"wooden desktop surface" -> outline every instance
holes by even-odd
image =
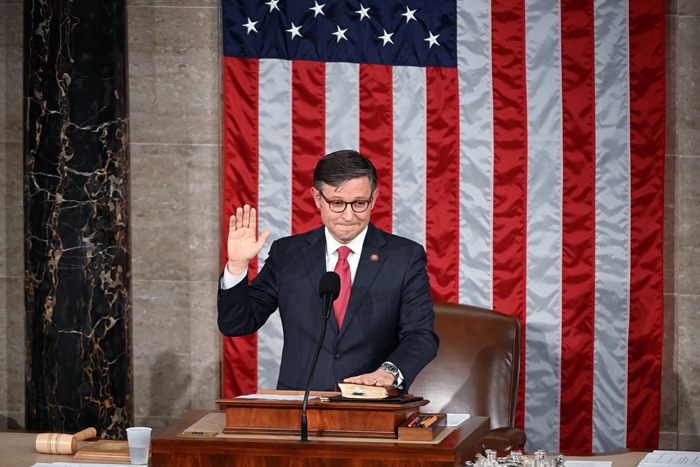
[[[309,442],[301,442],[298,437],[257,436],[214,438],[199,438],[178,436],[211,411],[199,411],[191,412],[152,439],[151,462],[152,467],[168,467],[289,466],[377,467],[434,466],[463,466],[465,461],[474,459],[476,440],[488,429],[488,417],[471,417],[445,437],[439,444],[398,442],[398,440],[329,439],[321,437],[309,438]]]
[[[35,446],[36,433],[17,431],[5,431],[0,433],[0,451],[2,458],[0,464],[4,467],[29,467],[37,463],[63,462],[81,464],[90,463],[90,461],[79,461],[68,455],[52,455],[36,453]],[[646,453],[642,452],[629,452],[612,455],[592,456],[565,456],[566,460],[605,461],[612,461],[612,467],[636,467]],[[78,447],[89,442],[81,441]],[[211,464],[186,464],[190,465],[213,465]],[[188,415],[193,416],[197,411]],[[191,425],[187,425],[184,429]]]
[[[36,451],[35,443],[37,435],[37,432],[15,431],[5,431],[0,433],[0,466],[5,467],[29,467],[37,463],[44,463],[48,464],[57,462],[82,464],[85,463],[95,463],[95,461],[77,460],[71,455],[61,455],[41,454]],[[92,441],[78,441],[78,451],[92,442]],[[130,465],[125,463],[125,466]]]

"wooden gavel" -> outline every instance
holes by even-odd
[[[74,434],[56,433],[42,433],[37,435],[35,445],[37,452],[47,454],[74,454],[77,449],[77,442],[95,437],[97,433],[95,428],[91,427]]]

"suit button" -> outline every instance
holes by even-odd
[[[335,360],[341,360],[342,356],[341,358],[341,354],[337,353],[336,355],[335,353]]]

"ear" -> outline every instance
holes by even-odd
[[[313,198],[315,204],[319,209],[321,208],[320,199],[320,193],[315,187],[311,187],[310,192]]]
[[[379,194],[379,190],[377,187],[372,194],[372,201],[370,207],[370,209],[373,209],[374,206],[377,199],[378,199]]]

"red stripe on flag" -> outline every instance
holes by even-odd
[[[522,325],[522,343],[520,380],[516,419],[517,426],[523,427],[524,411],[525,366],[526,274],[527,155],[527,117],[525,51],[525,16],[523,0],[506,0],[492,3],[492,52],[494,148],[493,215],[493,309],[518,317]]]
[[[573,452],[590,452],[592,448],[593,373],[595,298],[595,85],[593,5],[592,1],[567,0],[561,3],[563,155],[562,221],[562,324],[560,427],[560,445]]]
[[[393,188],[392,177],[393,166],[392,162],[393,146],[392,142],[393,126],[393,89],[392,68],[387,66],[362,64],[360,68],[360,85],[359,92],[360,106],[359,139],[360,153],[369,158],[375,166],[377,171],[380,202],[376,203],[372,213],[372,223],[379,228],[388,231],[392,230],[392,192]]]
[[[225,264],[227,256],[226,250],[228,230],[228,222],[235,209],[246,203],[257,207],[258,141],[258,60],[225,57],[223,63],[224,71],[223,75],[224,85],[223,111],[225,120],[223,140],[224,153],[223,157],[222,192],[223,196],[222,207],[222,268]],[[222,385],[222,396],[226,398],[257,392],[257,334],[233,338],[223,338]],[[249,277],[253,277],[257,270],[257,261],[253,260],[249,265]]]
[[[631,153],[631,256],[628,385],[627,447],[635,449],[657,449],[659,439],[661,366],[663,331],[663,217],[665,140],[665,6],[662,0],[651,0],[644,2],[629,2],[630,60],[629,64],[631,104],[630,113]]]
[[[433,297],[436,301],[459,302],[459,296],[459,179],[460,171],[459,154],[459,100],[454,97],[459,95],[457,68],[426,68],[427,107],[426,166],[426,249]]]
[[[292,69],[292,194],[291,198],[294,202],[290,206],[292,210],[292,234],[305,232],[321,225],[319,214],[309,190],[313,185],[313,171],[318,161],[325,153],[325,62],[294,61]]]

